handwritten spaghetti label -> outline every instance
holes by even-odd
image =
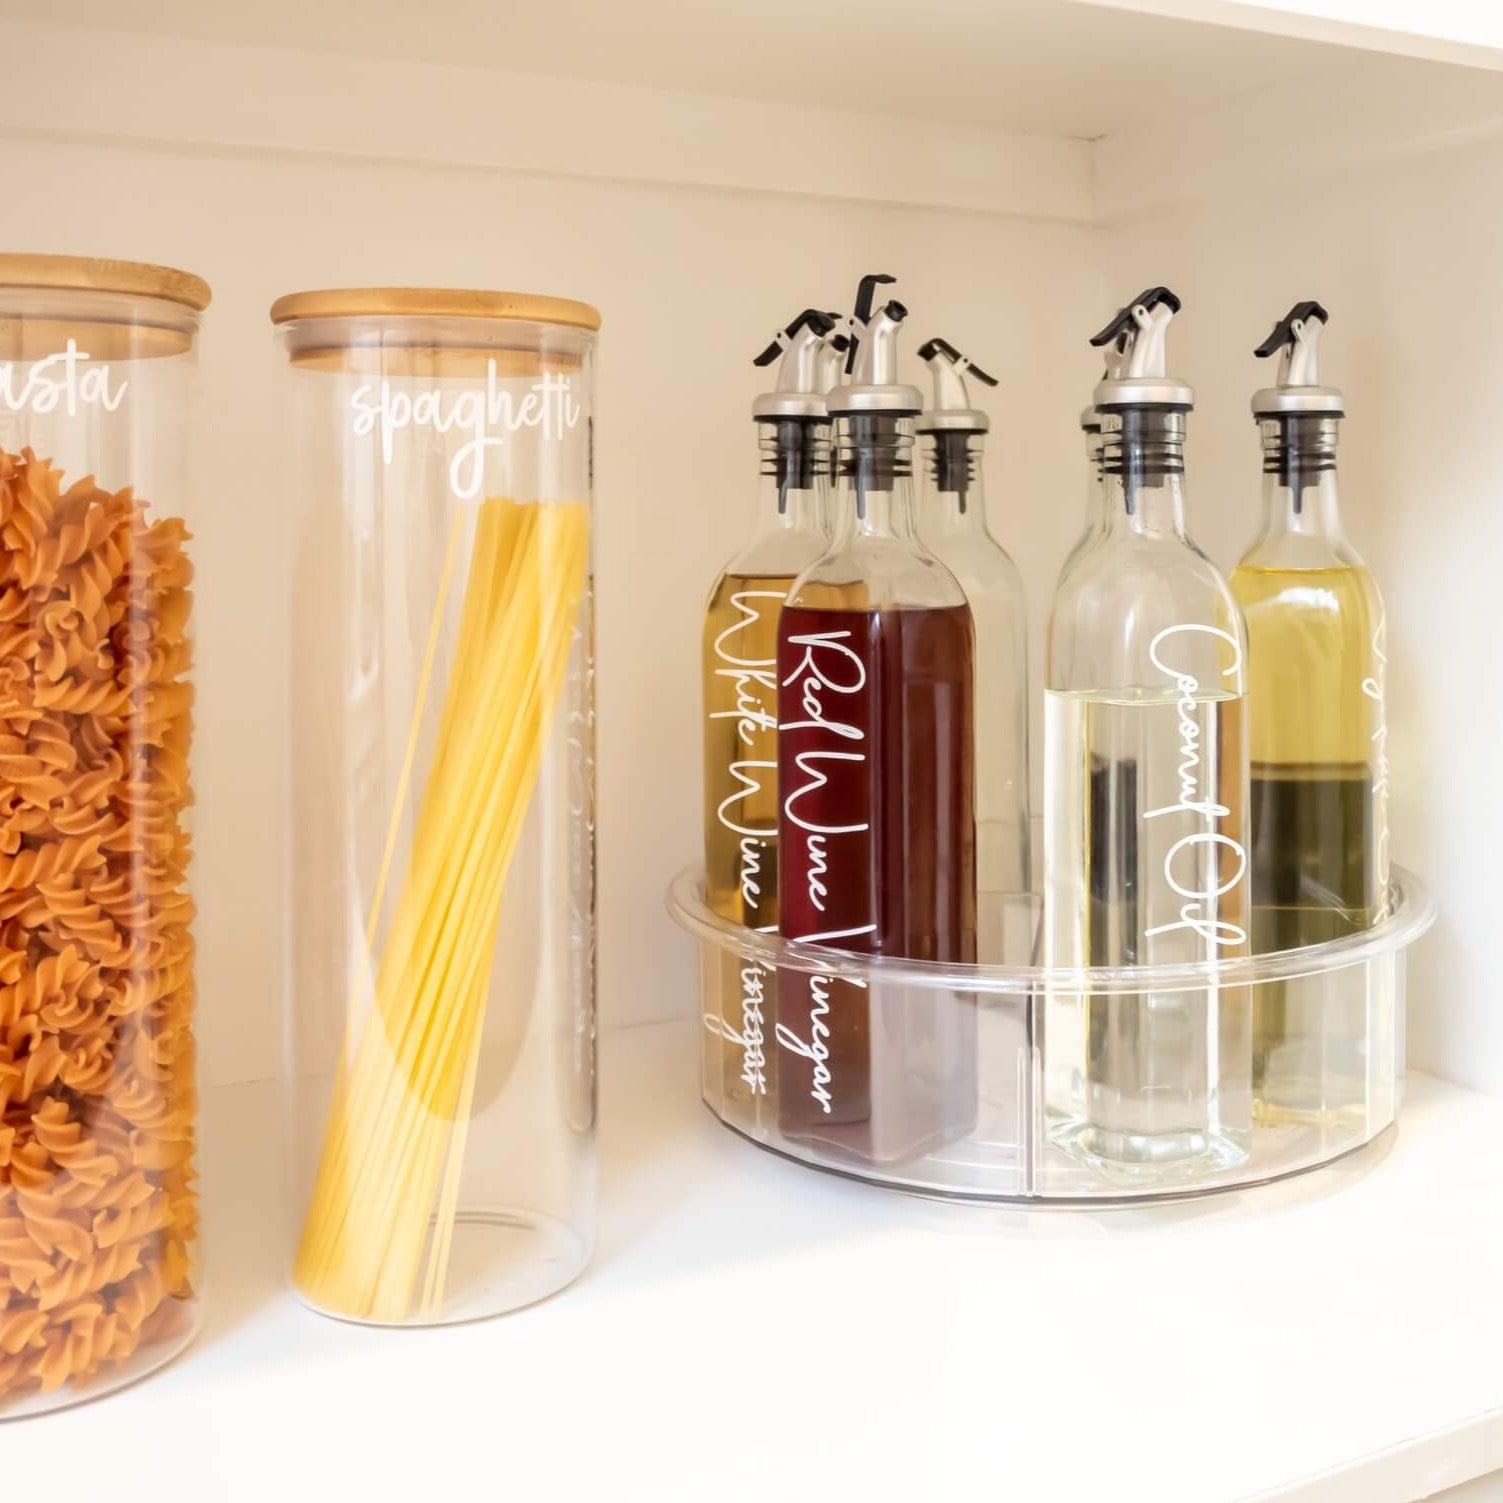
[[[482,492],[486,451],[503,446],[511,435],[524,429],[536,429],[543,441],[557,441],[578,425],[582,411],[570,377],[554,372],[546,373],[524,389],[502,384],[493,358],[487,362],[486,385],[448,394],[436,388],[416,391],[406,382],[363,383],[351,394],[352,431],[357,438],[379,434],[382,462],[389,465],[393,459],[396,435],[409,429],[430,431],[438,435],[459,434],[465,438],[448,465],[450,486],[457,499],[472,500]]]
[[[37,415],[48,415],[59,411],[72,418],[83,408],[96,407],[108,412],[116,412],[125,398],[129,382],[124,379],[115,382],[109,364],[92,364],[88,351],[80,351],[71,337],[64,350],[31,363],[0,362],[0,406],[15,414],[28,411]]]
[[[1231,809],[1213,799],[1213,789],[1202,785],[1206,763],[1198,714],[1201,685],[1197,677],[1175,667],[1167,645],[1173,638],[1204,633],[1227,643],[1233,651],[1233,665],[1223,670],[1223,677],[1241,674],[1242,649],[1235,635],[1211,626],[1189,624],[1164,629],[1153,638],[1148,652],[1153,665],[1168,676],[1176,689],[1180,736],[1179,797],[1175,803],[1144,812],[1144,820],[1179,815],[1205,822],[1203,827],[1178,839],[1167,851],[1163,865],[1164,881],[1183,900],[1178,921],[1145,929],[1146,937],[1188,929],[1216,946],[1243,946],[1248,938],[1246,930],[1218,915],[1220,900],[1242,883],[1248,868],[1248,853],[1239,841],[1215,828],[1218,820],[1228,817]],[[1209,853],[1213,859],[1204,862],[1204,869],[1211,873],[1210,885],[1185,885],[1180,879],[1181,856]],[[1231,877],[1218,882],[1218,847],[1236,858],[1236,870]]]

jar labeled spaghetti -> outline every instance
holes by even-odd
[[[552,1294],[581,1272],[592,1244],[594,1191],[594,803],[590,496],[593,356],[599,314],[580,302],[513,294],[379,289],[290,294],[271,309],[287,356],[298,521],[292,591],[292,800],[289,829],[291,959],[286,1030],[296,1235],[291,1274],[298,1293],[320,1312],[374,1324],[444,1323],[500,1313]]]
[[[186,455],[198,320],[211,295],[201,279],[157,266],[59,257],[0,255],[0,1418],[49,1409],[116,1388],[162,1364],[188,1344],[198,1325],[193,903],[189,892],[192,710],[192,571]]]

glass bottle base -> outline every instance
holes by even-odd
[[[1139,1189],[1200,1182],[1243,1165],[1250,1158],[1250,1134],[1201,1131],[1146,1135],[1123,1132],[1085,1121],[1067,1120],[1054,1127],[1050,1135],[1056,1147],[1086,1164],[1106,1182]]]

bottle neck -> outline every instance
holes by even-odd
[[[1341,534],[1336,467],[1339,419],[1329,415],[1302,414],[1263,418],[1259,424],[1263,450],[1264,533],[1273,538],[1284,534],[1339,539]]]
[[[761,481],[759,491],[757,532],[820,530],[823,525],[823,500],[829,468],[829,424],[808,418],[783,418],[758,422]]]
[[[1105,505],[1104,464],[1104,446],[1100,428],[1084,430],[1085,448],[1087,461],[1086,474],[1086,531],[1105,528],[1108,524]]]
[[[884,414],[843,415],[835,424],[834,496],[836,545],[858,537],[891,539],[916,544],[912,466],[914,437],[912,417]]]
[[[938,430],[929,435],[925,445],[925,491],[924,512],[925,526],[938,534],[983,536],[987,533],[983,472],[984,434],[974,431],[950,431]]]
[[[1114,533],[1185,538],[1183,479],[1186,414],[1182,408],[1129,408],[1102,413],[1101,452],[1102,481],[1108,530]]]

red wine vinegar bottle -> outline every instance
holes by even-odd
[[[895,300],[870,313],[875,278],[866,278],[857,308],[854,381],[826,396],[836,427],[834,538],[828,551],[795,581],[778,623],[779,923],[781,935],[864,954],[970,964],[976,959],[976,874],[974,796],[974,628],[961,586],[915,535],[912,475],[913,419],[923,405],[919,391],[896,382],[895,338],[906,312]],[[787,968],[779,977],[776,1031],[780,1130],[846,1156],[886,1162],[922,1153],[971,1130],[976,1115],[976,1006],[961,991]]]

